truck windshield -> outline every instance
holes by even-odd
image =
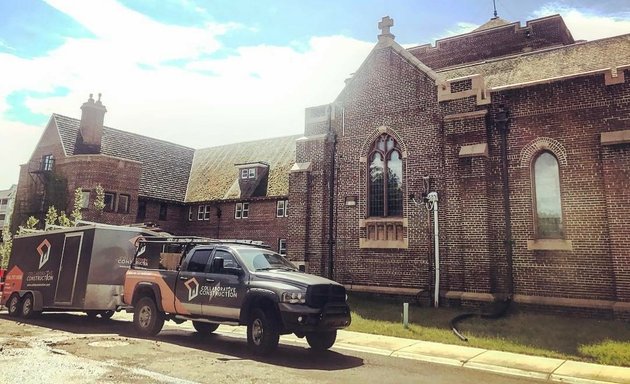
[[[277,269],[290,270],[297,270],[297,267],[290,262],[281,255],[260,249],[239,249],[238,252],[247,268],[252,271],[256,271]]]

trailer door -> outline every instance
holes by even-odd
[[[72,304],[74,293],[79,263],[83,237],[83,233],[84,232],[65,234],[64,244],[62,252],[62,257],[60,265],[59,273],[55,295],[55,303],[60,304]]]

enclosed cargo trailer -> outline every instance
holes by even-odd
[[[43,311],[83,311],[92,316],[111,317],[115,311],[124,308],[122,300],[125,271],[129,268],[136,249],[137,240],[142,237],[158,235],[157,233],[140,228],[94,224],[70,228],[27,234],[15,237],[1,297],[1,304],[6,305],[11,316],[29,317]]]

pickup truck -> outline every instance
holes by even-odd
[[[166,319],[179,323],[190,320],[199,334],[208,334],[216,330],[220,324],[247,325],[247,344],[254,353],[267,354],[276,348],[281,334],[295,333],[299,337],[305,337],[311,349],[322,351],[332,347],[336,339],[337,331],[350,325],[351,319],[345,288],[332,280],[302,272],[283,256],[267,249],[237,241],[229,241],[172,237],[168,238],[146,238],[140,240],[135,257],[125,277],[123,302],[133,307],[133,324],[138,333],[144,336],[153,336],[160,332]]]

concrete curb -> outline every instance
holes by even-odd
[[[630,368],[593,364],[560,359],[533,356],[462,346],[370,334],[348,331],[339,331],[337,339],[333,349],[354,351],[388,356],[487,371],[505,375],[524,377],[554,382],[577,384],[630,384]],[[246,332],[244,327],[234,327],[221,325],[216,333],[237,337],[244,337]],[[281,342],[305,345],[306,341],[293,335],[282,335]]]

